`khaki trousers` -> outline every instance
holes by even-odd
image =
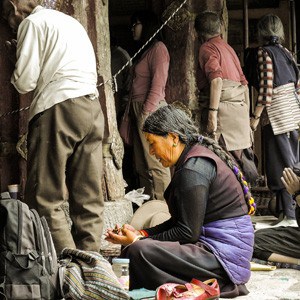
[[[101,187],[102,167],[102,142],[104,130],[104,118],[98,99],[91,100],[88,95],[64,101],[54,106],[33,118],[29,123],[28,140],[27,179],[25,191],[25,201],[31,208],[35,208],[41,216],[45,216],[51,231],[55,247],[58,253],[65,247],[96,251],[100,251],[100,239],[103,227],[103,215],[104,201]],[[69,202],[70,216],[72,223],[72,231],[70,231],[69,224],[62,206],[67,201]]]
[[[132,102],[132,106],[134,115],[136,121],[137,127],[134,133],[133,139],[134,159],[135,166],[139,181],[139,187],[145,187],[145,192],[143,193],[150,195],[150,199],[164,200],[163,194],[170,182],[171,179],[170,170],[171,169],[163,167],[161,163],[154,156],[149,154],[149,145],[142,131],[142,125],[144,121],[142,117],[142,112],[143,102]],[[161,101],[159,106],[166,105],[166,101]]]

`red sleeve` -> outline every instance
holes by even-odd
[[[201,68],[204,72],[206,77],[209,81],[210,82],[214,79],[219,77],[223,79],[222,68],[221,70],[220,61],[220,56],[218,51],[216,51],[215,46],[211,44],[205,43],[200,47],[199,56],[199,63]]]

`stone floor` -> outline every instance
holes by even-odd
[[[277,299],[284,300],[300,300],[300,271],[296,270],[288,269],[277,269],[272,271],[252,271],[252,274],[250,280],[246,285],[250,293],[248,295],[235,298],[242,300],[273,300]]]

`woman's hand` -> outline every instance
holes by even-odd
[[[300,190],[300,188],[299,177],[295,174],[291,168],[285,168],[283,172],[283,177],[282,175],[281,180],[289,194],[293,195],[294,194],[298,191]]]
[[[135,241],[138,236],[140,235],[139,231],[135,230],[131,225],[127,224],[126,224],[121,227],[120,228],[117,224],[114,229],[108,229],[107,231],[105,240],[106,240],[114,244],[119,244],[125,246],[129,245],[130,244]]]

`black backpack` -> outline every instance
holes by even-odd
[[[61,286],[59,280],[59,266],[56,253],[48,226],[45,218],[39,216],[35,210],[31,209],[24,203],[18,200],[10,199],[0,200],[0,299],[14,300],[21,299],[41,299],[45,300],[56,299],[61,299]]]

